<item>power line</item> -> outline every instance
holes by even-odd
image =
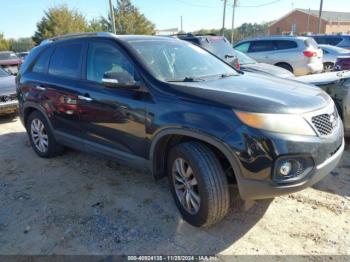
[[[257,5],[237,5],[237,7],[250,8],[254,8],[266,6],[274,4],[279,2],[283,0],[275,0],[273,1],[272,1],[265,3]]]
[[[190,6],[204,8],[218,8],[218,6],[201,5],[190,3],[187,2],[182,0],[181,0],[176,0],[177,2]]]
[[[249,8],[255,8],[262,7],[274,4],[279,2],[283,0],[275,0],[273,1],[267,2],[262,4],[254,5],[236,5],[236,7]],[[187,2],[184,0],[174,0],[185,5],[192,6],[192,7],[207,8],[216,9],[220,7],[218,6],[213,6],[205,5],[195,4]]]

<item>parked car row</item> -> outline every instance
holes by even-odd
[[[132,166],[150,170],[157,180],[167,175],[175,202],[185,221],[195,226],[209,226],[221,220],[229,212],[230,200],[229,184],[236,184],[242,198],[248,200],[268,198],[301,190],[317,182],[333,170],[341,159],[344,148],[343,125],[333,100],[320,88],[287,78],[275,77],[262,65],[249,61],[238,70],[222,61],[234,62],[234,50],[230,53],[222,52],[226,40],[218,38],[202,38],[203,48],[171,37],[139,36],[117,36],[107,33],[86,33],[49,39],[32,50],[20,69],[17,79],[17,95],[19,100],[20,118],[27,131],[33,149],[39,157],[50,158],[62,153],[65,146],[105,155]],[[315,61],[321,53],[303,40],[301,52],[316,52]],[[211,52],[204,50],[206,43],[219,44],[218,55],[213,55],[214,47],[207,47]],[[313,63],[312,59],[306,59],[308,64]]]

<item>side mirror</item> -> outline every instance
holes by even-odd
[[[140,83],[135,81],[131,75],[127,72],[112,72],[110,73],[105,73],[102,79],[102,84],[107,87],[111,88],[130,89],[139,89],[140,87]]]

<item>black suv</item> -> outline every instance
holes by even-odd
[[[237,184],[242,199],[262,199],[297,191],[316,183],[336,167],[343,153],[343,126],[331,98],[318,88],[292,81],[259,74],[238,72],[230,66],[201,48],[178,39],[152,36],[118,36],[107,33],[95,33],[59,37],[47,40],[31,51],[24,63],[17,78],[17,86],[21,120],[26,128],[33,148],[40,157],[49,158],[61,153],[64,146],[105,155],[143,170],[150,170],[156,179],[168,176],[175,202],[185,220],[196,226],[208,226],[221,220],[229,210],[230,201],[229,184]]]

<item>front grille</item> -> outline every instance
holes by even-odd
[[[16,94],[12,94],[10,95],[0,96],[0,103],[5,103],[10,101],[17,100],[17,96]]]
[[[336,110],[333,110],[335,111],[331,114],[323,114],[312,117],[312,122],[315,127],[321,136],[322,135],[330,135],[333,131],[337,124],[338,120],[338,115]]]

